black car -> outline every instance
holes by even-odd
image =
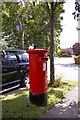
[[[22,87],[26,86],[29,81],[29,57],[27,52],[26,54],[26,50],[0,50],[0,78],[2,78],[2,80],[0,80],[0,87],[1,89],[5,89],[10,88],[18,84],[20,84],[20,87]]]

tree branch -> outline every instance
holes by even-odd
[[[33,2],[33,6],[35,6],[35,2]]]
[[[22,30],[22,26],[20,18],[19,20],[19,15],[17,13],[17,22],[18,20],[20,27],[21,32]]]
[[[47,1],[46,3],[49,15],[51,18],[51,15],[48,3]]]
[[[56,2],[54,7],[54,11],[57,9],[55,8],[59,6],[58,5],[65,3],[63,2]]]

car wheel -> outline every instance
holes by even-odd
[[[23,78],[20,84],[20,87],[27,87],[28,90],[30,86],[29,83],[29,75],[26,73],[23,77]]]

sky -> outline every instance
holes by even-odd
[[[62,24],[63,26],[63,32],[61,34],[59,40],[60,38],[60,47],[63,48],[68,48],[72,47],[75,42],[78,42],[78,30],[77,32],[76,28],[78,25],[78,21],[73,18],[75,17],[71,14],[75,11],[75,3],[74,5],[75,1],[76,0],[67,0],[67,1],[64,5],[65,13],[62,14],[63,18]]]

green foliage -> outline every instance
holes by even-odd
[[[64,54],[63,54],[58,57],[72,57],[72,55]]]
[[[35,49],[36,47],[39,48],[47,48],[48,50],[50,41],[49,38],[49,33],[50,29],[49,26],[49,22],[48,18],[49,20],[47,13],[46,15],[46,10],[44,4],[36,4],[36,5],[32,7],[31,11],[33,11],[31,14],[32,17],[31,20],[28,21],[28,23],[27,30],[26,30],[28,35],[28,39],[30,42],[30,44],[34,44]]]
[[[72,47],[74,54],[75,55],[77,56],[80,55],[80,43],[78,43],[76,42]]]
[[[56,87],[61,87],[62,85],[61,76],[55,80],[54,85]]]
[[[54,56],[58,56],[57,57],[60,55],[61,49],[59,45],[57,45],[54,52]]]
[[[3,2],[2,5],[2,36],[3,40],[5,38],[6,43],[7,41],[7,47],[9,48],[13,48],[20,49],[21,47],[21,34],[20,27],[21,27],[19,22],[21,21],[22,28],[24,22],[24,48],[27,49],[28,49],[29,45],[35,44],[34,45],[34,47],[37,48],[42,48],[49,49],[50,47],[50,27],[49,14],[47,12],[46,3],[38,3],[40,4],[35,3],[35,7],[32,2],[24,2],[24,4],[23,4],[20,2]],[[56,10],[54,14],[55,14],[55,26],[54,24],[56,37],[55,43],[56,51],[60,43],[60,40],[58,38],[62,30],[62,26],[61,23],[62,17],[60,17],[60,14],[64,11],[62,6],[59,5]],[[19,21],[18,19],[19,16]]]
[[[24,25],[23,24],[24,21],[26,21],[24,20],[28,18],[25,18],[25,15],[27,15],[27,9],[29,8],[25,9],[27,7],[24,7],[21,3],[17,2],[6,2],[1,4],[3,5],[2,8],[3,13],[2,11],[3,15],[2,13],[2,33],[3,31],[2,38],[5,39],[8,43],[8,47],[13,47],[19,49],[21,48],[21,29],[23,28],[19,28]],[[4,11],[6,11],[6,14],[8,10],[9,11],[7,16]],[[20,23],[21,21],[21,26],[20,25],[19,21]],[[27,1],[26,4],[28,4]],[[4,6],[5,4],[5,8]]]
[[[60,56],[61,48],[59,47],[57,51],[57,56]]]

